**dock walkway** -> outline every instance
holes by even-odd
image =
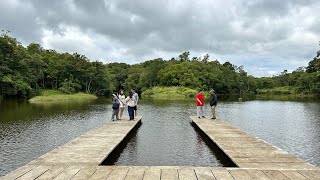
[[[2,178],[2,180],[13,180],[11,179],[26,180],[32,179],[42,180],[47,179],[64,180],[68,179],[77,180],[83,179],[84,180],[99,180],[103,179],[112,180],[188,180],[277,180],[281,179],[284,180],[297,180],[304,179],[319,180],[320,174],[320,170],[279,170],[232,168],[197,167],[186,167],[164,166],[85,166],[59,166],[28,165],[22,167]]]
[[[262,140],[247,133],[223,121],[219,120],[213,121],[209,119],[200,119],[196,117],[191,117],[193,123],[207,135],[237,166],[241,168],[249,168],[272,169],[318,169],[314,165],[310,164],[291,154]]]
[[[214,121],[207,119],[199,119],[191,116],[193,123],[215,143],[238,167],[234,168],[194,167],[160,166],[99,166],[102,161],[125,139],[127,135],[141,123],[141,118],[137,121],[123,121],[109,122],[98,128],[90,131],[42,156],[26,165],[19,168],[0,178],[0,180],[9,180],[16,179],[20,180],[39,179],[106,179],[110,180],[114,179],[137,180],[202,180],[206,179],[219,180],[255,180],[264,179],[268,180],[279,179],[291,180],[300,179],[320,180],[320,169],[274,146],[224,122],[219,120]]]

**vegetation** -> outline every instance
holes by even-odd
[[[37,96],[30,99],[29,102],[35,103],[42,102],[53,102],[71,100],[92,100],[97,98],[97,96],[90,94],[82,93],[70,94],[66,94],[63,92],[59,90],[41,90],[40,96]]]
[[[90,93],[100,95],[105,95],[109,93],[111,88],[109,71],[103,63],[96,61],[90,62],[85,56],[78,54],[60,53],[53,50],[45,50],[39,44],[31,43],[26,49],[15,39],[3,33],[0,37],[0,95],[7,96],[14,96],[27,97],[39,95],[39,89],[59,89],[64,92],[69,94],[73,93],[82,92]]]
[[[237,66],[227,62],[222,64],[217,60],[210,60],[208,54],[203,57],[189,57],[189,52],[185,52],[176,57],[169,60],[165,60],[161,58],[146,61],[142,63],[131,65],[123,63],[114,63],[104,64],[98,61],[91,61],[83,55],[76,53],[72,54],[43,49],[40,44],[32,43],[25,48],[14,38],[4,33],[0,37],[0,96],[32,97],[40,94],[42,89],[48,89],[59,90],[66,94],[72,94],[80,92],[101,96],[108,95],[114,90],[135,88],[139,93],[144,92],[143,95],[152,96],[166,96],[167,94],[183,96],[192,96],[196,89],[203,88],[206,90],[213,88],[220,94],[243,96],[243,95],[266,94],[307,94],[320,95],[320,57],[316,56],[307,67],[301,67],[291,73],[285,70],[280,74],[272,77],[263,77],[259,78],[248,75],[243,66]]]
[[[297,90],[297,88],[295,87],[285,86],[283,87],[276,87],[268,89],[257,89],[257,93],[260,94],[267,94],[282,95],[286,95],[284,94],[291,95],[296,94]]]
[[[177,99],[189,97],[195,97],[195,96],[197,92],[196,90],[184,87],[158,87],[158,86],[144,91],[142,94],[143,97],[151,97],[160,99],[163,98],[167,99],[168,98],[173,99]]]

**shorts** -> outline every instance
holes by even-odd
[[[137,106],[135,106],[133,107],[135,111],[137,110]]]

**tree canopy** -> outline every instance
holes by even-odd
[[[86,56],[76,53],[72,54],[68,53],[61,53],[54,50],[48,50],[43,48],[40,44],[32,43],[25,47],[14,38],[5,33],[0,36],[0,95],[5,96],[19,96],[24,97],[37,95],[40,89],[59,89],[66,93],[85,92],[100,95],[107,95],[114,90],[135,88],[139,93],[156,86],[181,86],[195,89],[202,88],[208,90],[213,88],[220,94],[235,94],[239,95],[254,94],[260,89],[272,88],[286,86],[291,86],[296,88],[300,93],[310,93],[320,95],[320,57],[317,55],[310,61],[307,67],[301,67],[290,73],[285,69],[281,74],[271,77],[263,77],[259,78],[248,75],[243,66],[237,66],[227,62],[222,64],[217,60],[210,60],[208,53],[203,57],[189,57],[190,52],[184,52],[177,57],[166,60],[159,58],[145,61],[139,64],[114,63],[104,64],[102,62],[89,60]]]

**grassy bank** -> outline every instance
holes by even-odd
[[[257,95],[260,96],[260,95],[265,96],[283,96],[297,97],[314,98],[320,98],[314,94],[307,91],[300,92],[302,91],[297,87],[285,86],[283,87],[277,87],[269,89],[258,89],[257,91]]]
[[[197,95],[197,90],[191,89],[192,88],[180,87],[152,87],[154,88],[150,89],[147,90],[142,93],[142,97],[150,97],[158,99],[182,99],[195,97],[196,93]]]
[[[295,87],[285,86],[283,87],[277,87],[269,89],[258,89],[257,92],[258,94],[265,95],[293,95],[297,94],[297,89]]]
[[[40,95],[41,96],[37,96],[30,99],[29,102],[35,103],[38,102],[56,102],[60,101],[77,100],[90,100],[97,99],[97,96],[90,94],[83,93],[69,94],[65,94],[62,92],[58,90],[41,90]]]

